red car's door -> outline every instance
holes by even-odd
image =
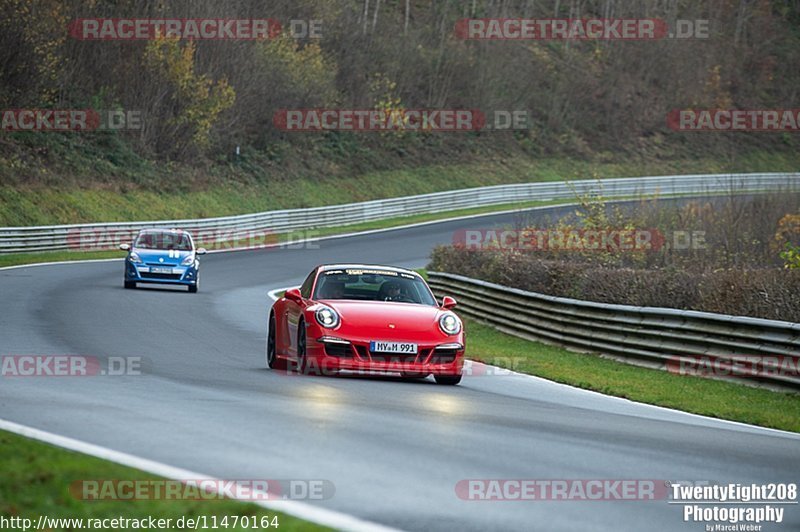
[[[306,278],[299,290],[295,289],[288,290],[285,297],[286,303],[284,307],[284,313],[283,320],[284,326],[285,344],[287,347],[287,356],[293,357],[297,357],[297,345],[298,327],[304,310],[310,303],[313,285],[316,278],[317,272],[315,268]]]

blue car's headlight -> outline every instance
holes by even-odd
[[[142,263],[142,261],[138,254],[132,251],[129,255],[128,260],[132,263],[137,264]]]
[[[334,328],[338,325],[340,320],[339,316],[334,309],[326,306],[323,306],[316,311],[315,314],[316,321],[322,326],[326,328]]]
[[[451,312],[447,312],[442,315],[439,319],[439,326],[442,331],[443,332],[448,335],[453,335],[458,334],[461,330],[461,321],[455,314]]]
[[[194,262],[195,258],[194,255],[189,255],[182,260],[181,265],[184,266],[191,266]]]

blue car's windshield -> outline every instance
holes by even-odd
[[[314,299],[341,299],[375,301],[386,301],[412,303],[436,306],[436,302],[425,282],[417,276],[401,272],[378,270],[366,270],[346,269],[321,272],[317,282],[314,294]]]
[[[184,233],[168,232],[145,232],[138,235],[133,247],[144,249],[165,250],[190,251],[193,249],[191,240],[188,235]]]

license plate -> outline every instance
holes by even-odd
[[[416,354],[418,348],[417,344],[413,343],[379,341],[378,341],[370,341],[370,351],[378,353],[388,353],[411,354]]]
[[[174,270],[170,267],[158,267],[154,266],[150,268],[150,272],[152,273],[161,274],[172,274]]]

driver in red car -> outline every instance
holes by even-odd
[[[401,294],[401,289],[399,284],[391,281],[386,283],[386,286],[382,288],[384,292],[384,301],[397,301],[402,299]]]

